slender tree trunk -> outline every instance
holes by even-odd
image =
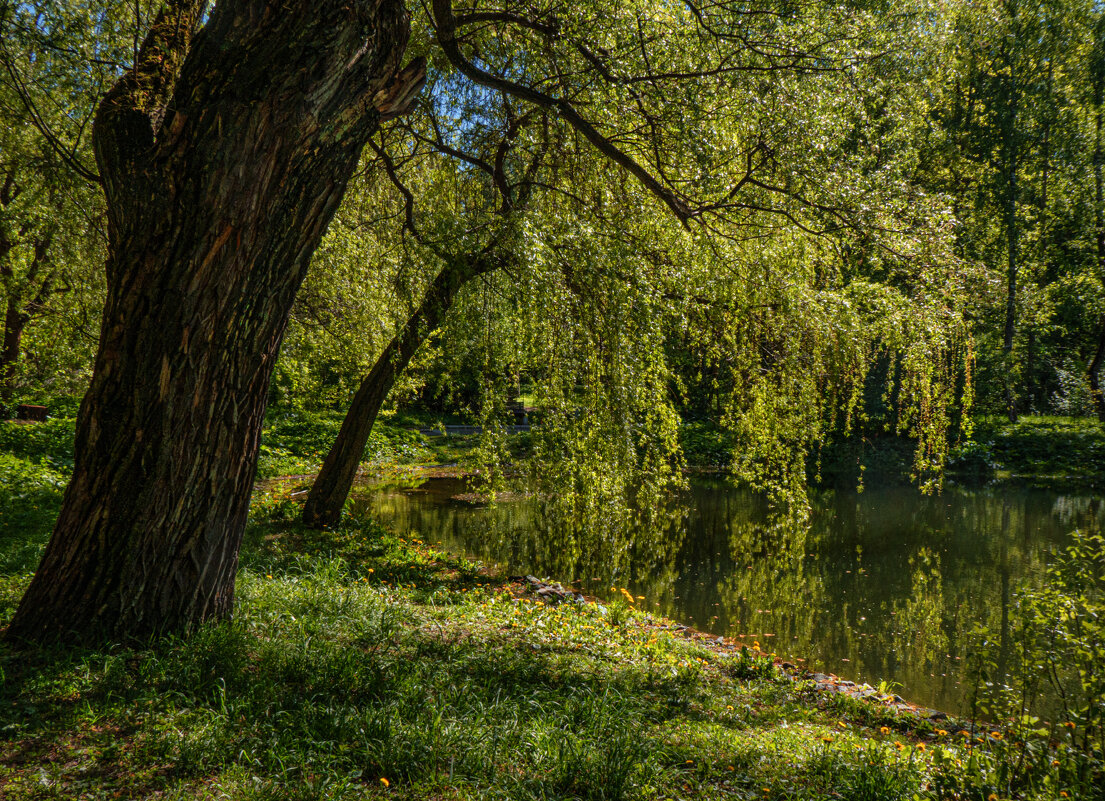
[[[339,522],[343,506],[350,492],[377,416],[396,379],[425,340],[439,326],[462,286],[476,276],[493,269],[495,265],[486,259],[452,263],[438,275],[419,307],[377,360],[369,374],[362,382],[356,393],[335,441],[322,466],[305,503],[303,519],[307,525],[317,527],[334,526]]]
[[[11,382],[18,359],[22,328],[19,324],[20,311],[20,303],[14,287],[14,273],[10,259],[10,254],[14,247],[14,243],[0,226],[0,276],[6,296],[3,335],[3,340],[0,344],[0,405],[6,405],[10,400],[12,392]],[[0,211],[9,203],[14,181],[10,175],[0,188]]]
[[[1102,389],[1101,382],[1101,375],[1102,369],[1105,364],[1105,314],[1099,320],[1099,336],[1097,348],[1088,368],[1090,388],[1095,410],[1098,418],[1101,422],[1105,422],[1105,393]]]
[[[5,406],[10,402],[14,392],[14,387],[13,383],[20,354],[20,347],[23,331],[26,324],[26,319],[23,314],[17,297],[9,296],[7,300],[4,318],[3,339],[0,345],[0,404]]]
[[[157,631],[185,631],[207,619],[230,615],[237,559],[253,481],[268,383],[291,305],[313,252],[340,201],[364,145],[384,113],[418,84],[420,67],[397,71],[409,30],[402,0],[291,0],[281,5],[253,0],[219,0],[202,30],[203,0],[169,0],[143,44],[138,63],[105,98],[95,120],[94,143],[109,208],[108,294],[91,384],[78,414],[75,470],[46,553],[9,627],[8,637],[40,640],[143,636]]]
[[[1045,284],[1051,281],[1051,267],[1049,255],[1048,227],[1051,132],[1052,124],[1051,115],[1053,88],[1053,64],[1049,59],[1046,83],[1046,100],[1049,110],[1045,119],[1041,147],[1041,188],[1038,209],[1039,214],[1038,249],[1040,262],[1045,265],[1043,280]],[[1042,389],[1037,367],[1036,329],[1037,323],[1034,317],[1027,322],[1027,344],[1024,379],[1025,395],[1031,408],[1040,408],[1046,405],[1046,396]]]
[[[1018,181],[1017,90],[1015,67],[1010,60],[1009,95],[1006,113],[1004,136],[1006,183],[1005,220],[1007,251],[1007,298],[1003,339],[1003,352],[1006,370],[1004,377],[1007,415],[1011,422],[1016,422],[1018,417],[1013,379],[1010,375],[1016,326],[1018,279],[1018,231],[1016,218]]]
[[[1091,61],[1092,91],[1095,110],[1095,131],[1093,161],[1095,188],[1095,238],[1098,274],[1100,280],[1105,281],[1105,184],[1103,180],[1103,168],[1105,161],[1102,139],[1103,127],[1103,107],[1105,103],[1105,15],[1099,15],[1095,32],[1095,45]],[[1105,396],[1101,384],[1101,374],[1105,357],[1105,315],[1101,316],[1099,323],[1098,343],[1095,353],[1088,366],[1088,377],[1093,404],[1099,420],[1105,423]]]
[[[3,339],[0,345],[0,404],[8,405],[14,393],[14,380],[21,353],[21,344],[24,331],[35,314],[39,313],[53,291],[54,276],[49,270],[49,254],[54,235],[54,227],[48,226],[45,232],[34,241],[34,254],[23,281],[26,289],[41,280],[34,297],[26,303],[14,287],[15,281],[10,261],[4,261],[11,248],[7,240],[0,241],[0,274],[9,285],[4,317]],[[47,273],[43,279],[44,268]]]

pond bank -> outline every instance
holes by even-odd
[[[964,735],[947,723],[818,687],[822,682],[786,674],[773,658],[689,630],[623,602],[550,604],[538,599],[531,583],[517,584],[365,518],[351,518],[337,531],[314,532],[298,527],[298,503],[277,487],[256,498],[242,557],[235,622],[204,627],[188,638],[159,638],[141,646],[16,650],[0,643],[0,796],[11,801],[51,798],[157,797],[171,799],[589,799],[886,799],[1009,796],[1009,772],[1035,771],[1028,787],[1071,787],[1063,758],[1021,762],[1022,749],[1007,736]],[[0,626],[10,615],[28,576],[17,573],[0,582]],[[1016,797],[1055,797],[1019,789]]]

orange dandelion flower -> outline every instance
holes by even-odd
[[[918,743],[916,747],[917,749],[921,751],[925,751],[927,747],[925,743]]]
[[[989,736],[995,740],[1001,740],[1003,737],[1002,733],[998,732],[991,732]]]
[[[381,777],[380,780],[381,784],[385,787],[389,787],[390,783],[388,779],[384,777]]]
[[[822,742],[831,743],[833,742],[833,737],[829,735],[826,735],[821,737]]]
[[[885,726],[881,726],[879,730],[881,734],[888,734],[890,731],[889,727]]]
[[[947,736],[948,732],[947,731],[942,729],[938,729],[937,731],[936,729],[936,734],[938,737],[942,737]]]
[[[999,796],[995,793],[991,793],[988,797],[987,801],[998,801]]]

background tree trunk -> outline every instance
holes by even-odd
[[[1095,113],[1095,132],[1092,158],[1095,186],[1094,206],[1095,214],[1095,237],[1098,277],[1105,283],[1105,183],[1103,179],[1103,166],[1105,162],[1102,139],[1105,101],[1105,14],[1099,14],[1095,26],[1095,41],[1090,63],[1092,99]],[[1098,344],[1095,353],[1088,366],[1088,377],[1093,404],[1099,420],[1105,423],[1105,396],[1101,384],[1101,373],[1105,357],[1105,315],[1101,316],[1099,324]]]
[[[1006,176],[1005,221],[1007,252],[1007,296],[1002,348],[1006,363],[1005,384],[1006,408],[1008,419],[1012,422],[1016,422],[1018,415],[1014,386],[1014,379],[1011,374],[1016,325],[1018,280],[1018,237],[1017,214],[1019,138],[1017,128],[1018,85],[1014,61],[1015,55],[1010,55],[1009,96],[1004,112],[1003,145]]]
[[[130,637],[169,630],[181,631],[231,612],[238,551],[251,492],[268,383],[294,296],[383,106],[419,83],[421,67],[397,71],[408,34],[408,20],[402,0],[301,1],[219,0],[202,31],[203,0],[170,0],[144,41],[137,64],[106,96],[96,117],[94,142],[109,209],[108,293],[93,377],[78,416],[75,470],[44,558],[9,627],[8,637],[32,639]]]
[[[396,379],[425,340],[440,325],[462,286],[477,275],[487,272],[495,267],[491,261],[484,259],[470,262],[457,262],[446,267],[435,279],[418,310],[413,314],[378,359],[356,393],[335,441],[322,466],[305,503],[303,519],[307,525],[315,527],[334,526],[339,522],[343,506],[350,492],[377,416]]]
[[[0,405],[7,405],[11,400],[14,390],[13,384],[19,359],[21,340],[26,321],[17,297],[8,297],[4,317],[3,338],[0,344]]]

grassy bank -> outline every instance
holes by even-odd
[[[1002,417],[986,417],[976,421],[971,441],[954,452],[950,468],[953,473],[978,474],[1001,479],[1007,478],[1038,482],[1069,482],[1105,486],[1105,425],[1091,418],[1023,416],[1015,424]]]
[[[6,799],[101,797],[230,798],[704,798],[937,798],[959,787],[973,796],[1006,795],[998,774],[1011,745],[988,735],[980,742],[875,704],[814,691],[811,682],[794,681],[776,668],[770,656],[705,645],[636,610],[626,599],[604,604],[566,602],[553,607],[467,563],[362,519],[319,535],[292,524],[295,508],[277,489],[258,499],[246,546],[235,622],[205,627],[187,639],[163,638],[141,646],[29,651],[0,650],[0,795]],[[8,576],[0,600],[0,620],[9,616],[26,578]]]
[[[291,484],[269,483],[255,497],[239,575],[235,621],[204,627],[187,638],[167,637],[131,646],[18,650],[0,643],[0,799],[140,798],[201,799],[507,798],[512,799],[909,799],[1102,798],[1075,754],[1068,729],[1016,726],[964,736],[962,724],[928,720],[882,704],[823,691],[782,671],[771,656],[697,638],[636,608],[637,600],[614,588],[605,602],[546,604],[520,585],[486,573],[479,565],[426,547],[419,532],[391,532],[368,518],[350,518],[337,531],[313,532],[300,528]],[[67,465],[48,426],[8,431],[0,471],[0,624],[9,618],[29,578],[59,502]]]

